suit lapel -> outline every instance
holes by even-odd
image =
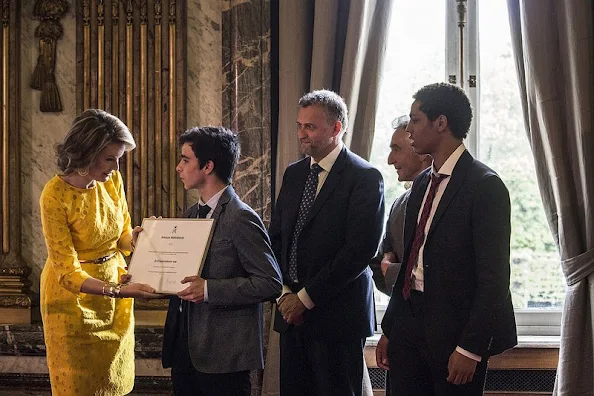
[[[198,212],[199,206],[197,202],[196,204],[195,204],[189,208],[183,213],[183,217],[186,218],[197,218],[198,216]]]
[[[422,202],[429,183],[431,168],[429,168],[420,174],[413,185],[407,205],[405,219],[404,243],[405,248],[411,244],[415,233]]]
[[[235,196],[236,194],[232,186],[229,184],[219,199],[211,217],[211,218],[215,220],[215,229],[217,221],[223,212],[226,204],[230,201],[231,197]]]
[[[221,216],[224,212],[226,206],[232,197],[236,195],[232,186],[230,184],[225,190],[219,199],[211,217],[214,221],[212,233],[212,241],[214,241],[219,220]],[[204,265],[202,269],[201,276],[204,278],[209,278],[210,260],[204,260]],[[208,258],[208,252],[206,257]]]
[[[431,222],[431,225],[427,237],[429,237],[447,208],[463,184],[469,167],[473,160],[473,158],[468,151],[465,151],[460,158],[455,166],[446,188],[439,202],[439,204]]]
[[[324,183],[319,193],[316,197],[312,206],[306,218],[304,226],[308,224],[310,220],[314,217],[323,205],[330,195],[336,188],[341,180],[342,174],[348,159],[348,153],[347,148],[343,147]]]

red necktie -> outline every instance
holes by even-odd
[[[417,261],[420,248],[425,240],[425,229],[431,210],[438,186],[448,175],[444,175],[440,174],[436,175],[431,172],[431,185],[423,207],[420,219],[417,226],[413,243],[408,259],[406,269],[404,285],[401,293],[406,301],[410,295],[410,293],[412,284],[411,279],[414,266]]]

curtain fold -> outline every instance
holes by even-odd
[[[276,175],[276,187],[281,185],[283,173],[288,164],[301,158],[295,125],[298,108],[297,101],[303,94],[316,89],[332,89],[344,98],[349,110],[349,125],[344,139],[347,147],[367,160],[371,152],[380,79],[392,2],[388,0],[316,0],[301,1],[289,0],[279,2],[279,60],[279,106]]]
[[[507,0],[512,37],[526,129],[534,156],[538,181],[549,224],[561,256],[561,265],[568,285],[562,319],[559,362],[554,395],[594,395],[594,305],[594,152],[594,61],[593,6],[592,0],[557,1],[553,0]]]

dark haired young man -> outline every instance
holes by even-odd
[[[238,137],[232,132],[222,127],[195,127],[180,135],[181,159],[176,168],[186,190],[197,189],[201,200],[185,212],[184,217],[203,217],[217,220],[201,276],[188,276],[181,281],[189,286],[171,298],[165,324],[163,348],[163,367],[172,367],[173,388],[176,395],[220,396],[251,395],[250,370],[263,368],[262,301],[272,299],[280,295],[282,287],[280,270],[275,260],[268,235],[260,218],[251,208],[240,200],[231,185],[232,177],[239,158],[240,148]]]
[[[407,129],[416,153],[432,155],[433,165],[415,178],[406,210],[404,237],[405,245],[404,260],[382,323],[383,335],[378,346],[377,359],[380,366],[390,370],[391,395],[482,395],[488,358],[516,345],[517,341],[514,315],[509,287],[510,279],[510,203],[508,190],[496,173],[470,155],[462,142],[469,130],[472,118],[472,108],[464,91],[453,84],[439,83],[423,87],[415,94]]]

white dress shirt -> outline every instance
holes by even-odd
[[[466,150],[464,144],[461,144],[447,159],[437,172],[432,164],[431,171],[434,174],[448,175],[448,177],[442,180],[438,187],[435,195],[427,222],[425,226],[425,238],[419,250],[417,262],[413,268],[412,276],[414,280],[412,287],[412,289],[423,291],[424,289],[423,258],[423,254],[426,237],[430,228],[434,215],[445,190],[450,180],[454,168],[461,156]],[[417,219],[417,223],[419,222],[431,184],[429,183],[426,190]]]

